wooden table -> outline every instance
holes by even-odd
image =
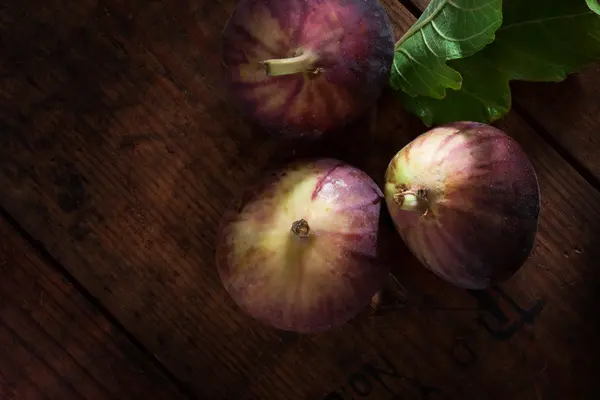
[[[209,400],[494,399],[599,399],[600,345],[600,66],[593,66],[559,84],[514,84],[514,109],[497,125],[517,139],[530,156],[540,177],[542,213],[536,248],[526,266],[504,285],[479,293],[456,289],[425,272],[400,246],[395,273],[402,285],[398,307],[374,315],[369,309],[345,327],[322,334],[303,336],[268,329],[241,313],[219,283],[213,260],[216,225],[229,199],[268,164],[289,158],[291,153],[260,132],[253,131],[228,105],[219,78],[218,36],[236,1],[32,0],[0,3],[0,392],[0,399],[205,399]],[[351,147],[334,153],[368,172],[380,183],[387,162],[396,151],[426,128],[386,93],[377,106],[377,119],[368,138],[355,138]],[[396,0],[382,0],[400,36],[416,18]]]

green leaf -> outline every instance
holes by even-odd
[[[428,96],[440,99],[444,97],[447,88],[460,89],[462,82],[461,74],[446,65],[446,61],[467,57],[475,53],[494,40],[494,33],[502,23],[502,0],[433,0],[421,16],[396,44],[396,50],[390,80],[391,87],[397,90],[401,90],[411,96]]]
[[[513,80],[557,82],[565,79],[568,74],[574,73],[600,58],[600,18],[597,14],[600,10],[597,0],[505,0],[503,8],[503,26],[496,31],[496,40],[479,52],[468,58],[450,61],[449,66],[463,75],[463,85],[460,90],[449,91],[443,100],[422,96],[414,98],[401,93],[401,98],[406,108],[420,117],[427,126],[460,120],[468,120],[490,123],[503,117],[511,108],[511,96],[509,82]]]
[[[592,10],[596,13],[600,15],[600,5],[598,1],[599,0],[586,0],[589,7]]]

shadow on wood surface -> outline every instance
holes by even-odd
[[[581,398],[595,389],[594,326],[597,322],[599,210],[600,195],[514,112],[498,124],[520,142],[531,157],[540,176],[543,207],[537,246],[529,262],[508,282],[484,294],[462,291],[438,280],[416,263],[389,225],[383,224],[398,285],[392,280],[388,286],[393,295],[383,299],[396,307],[374,313],[369,309],[345,327],[319,335],[303,336],[271,330],[239,312],[218,282],[214,264],[214,236],[221,216],[230,199],[265,168],[299,156],[332,155],[363,169],[381,184],[390,157],[425,128],[416,119],[402,111],[389,92],[381,99],[376,116],[368,115],[342,138],[333,136],[308,147],[290,143],[282,147],[263,133],[252,130],[229,106],[219,82],[218,36],[235,2],[203,2],[120,0],[74,1],[13,2],[0,13],[0,133],[0,204],[148,349],[148,357],[155,357],[185,385],[194,397],[216,399],[349,399],[360,396],[388,400],[392,395],[410,398],[489,398],[534,399],[543,395]],[[395,1],[384,2],[399,32],[413,17]],[[540,300],[544,305],[540,312],[534,307]]]

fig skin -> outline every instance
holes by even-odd
[[[323,331],[343,325],[366,307],[389,274],[388,264],[378,261],[378,236],[383,194],[367,173],[335,159],[298,160],[263,177],[260,182],[249,187],[240,198],[233,203],[224,217],[217,240],[216,260],[219,276],[226,290],[241,309],[260,322],[279,329],[304,333]]]
[[[484,289],[509,278],[524,264],[534,247],[540,212],[540,194],[537,175],[529,159],[516,141],[497,128],[485,124],[462,121],[438,126],[417,137],[393,157],[386,170],[384,191],[387,205],[397,230],[408,247],[423,265],[439,277],[457,286],[468,289]]]
[[[244,116],[272,134],[283,138],[317,137],[327,132],[338,130],[357,118],[377,101],[388,81],[394,52],[393,28],[387,14],[377,0],[241,0],[228,21],[222,36],[222,56],[226,86],[231,101]],[[297,56],[301,58],[291,64],[276,61]]]

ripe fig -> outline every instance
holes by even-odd
[[[226,25],[222,39],[222,51],[225,79],[231,100],[246,117],[273,134],[283,137],[295,137],[302,136],[317,137],[326,132],[339,129],[355,119],[376,102],[388,80],[394,53],[394,40],[392,26],[386,13],[377,0],[241,0]]]
[[[397,230],[406,244],[421,263],[438,276],[459,287],[470,289],[483,289],[494,283],[507,279],[519,269],[529,256],[534,246],[540,210],[540,192],[536,173],[529,159],[516,141],[499,129],[485,124],[470,122],[456,122],[434,128],[419,136],[394,156],[386,171],[384,191],[387,205]]]
[[[218,273],[225,288],[242,310],[261,322],[279,329],[300,332],[315,332],[341,326],[365,308],[380,288],[389,273],[388,266],[378,261],[379,216],[384,195],[367,174],[356,168],[335,159],[317,159],[296,161],[262,178],[259,183],[248,188],[242,197],[234,203],[225,216],[218,236],[216,254]]]

